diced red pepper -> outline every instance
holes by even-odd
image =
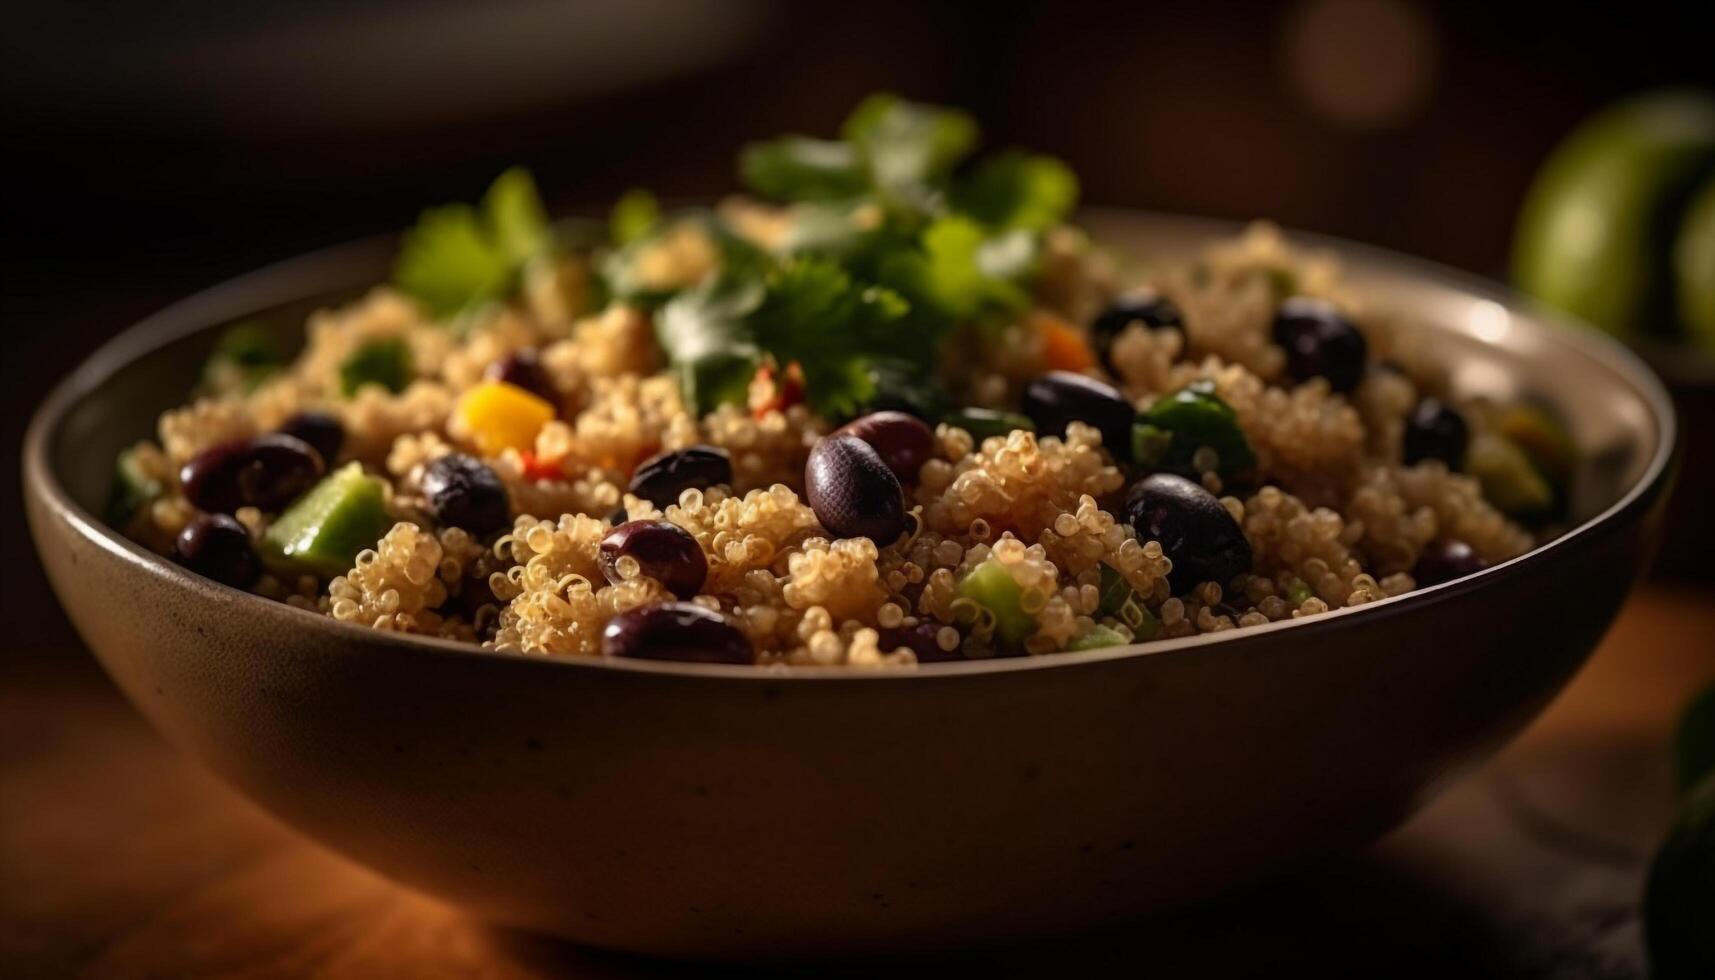
[[[523,465],[523,476],[533,482],[565,479],[563,459],[559,458],[541,459],[533,451],[525,450],[520,453]]]
[[[796,362],[789,362],[783,371],[779,370],[772,361],[765,361],[758,369],[749,387],[748,402],[753,417],[759,419],[772,411],[783,412],[794,405],[804,403],[806,396],[805,380],[801,366]]]

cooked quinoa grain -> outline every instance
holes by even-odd
[[[1493,407],[1461,404],[1439,379],[1398,368],[1392,353],[1411,347],[1410,310],[1375,311],[1344,286],[1332,255],[1298,251],[1271,225],[1129,276],[1064,218],[1070,198],[922,214],[865,184],[839,209],[808,190],[771,183],[715,209],[616,224],[611,242],[564,243],[529,201],[500,202],[467,232],[508,275],[463,286],[424,228],[408,237],[395,283],[309,317],[296,358],[267,358],[224,340],[194,398],[160,416],[156,437],[121,454],[111,519],[133,538],[164,555],[199,514],[180,483],[183,465],[211,447],[271,434],[307,412],[344,435],[320,485],[274,512],[242,506],[221,527],[237,546],[247,535],[264,571],[239,578],[252,592],[366,628],[439,636],[537,656],[673,656],[673,623],[687,624],[686,657],[787,666],[899,667],[934,660],[1038,655],[1259,626],[1377,601],[1412,590],[1419,563],[1456,552],[1478,569],[1529,550],[1566,490],[1490,424]],[[813,509],[804,476],[816,447],[840,426],[884,409],[914,429],[910,469],[840,499],[839,528],[906,528],[895,540],[841,537],[816,517],[832,489],[822,472]],[[1274,326],[1286,302],[1310,300],[1360,331],[1369,358],[1357,382],[1291,378]],[[1408,420],[1424,398],[1485,448],[1482,459],[1404,461]],[[644,561],[601,543],[628,521],[669,522],[684,566],[707,574],[657,582]],[[640,463],[691,449],[719,482],[633,484]],[[1163,471],[1195,520],[1146,512],[1156,498],[1127,491]],[[1035,258],[1007,270],[954,265],[1001,238]],[[862,236],[886,261],[852,260],[805,243]],[[976,436],[959,425],[967,408],[1001,409],[1007,422]],[[1105,396],[1040,404],[1045,377]],[[879,99],[865,115],[952,111]],[[913,178],[945,193],[958,179],[933,168]],[[1128,319],[1140,295],[1172,317]],[[511,179],[493,194],[531,194],[528,180]],[[1020,400],[1049,430],[1027,428]]]

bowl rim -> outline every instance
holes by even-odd
[[[590,670],[747,683],[905,683],[951,677],[1074,668],[1114,661],[1190,654],[1210,645],[1261,642],[1280,630],[1311,632],[1343,628],[1351,615],[1378,622],[1425,605],[1443,603],[1501,578],[1525,575],[1595,529],[1649,505],[1667,487],[1678,446],[1678,421],[1664,385],[1634,352],[1601,332],[1491,280],[1435,262],[1320,233],[1283,228],[1288,240],[1498,304],[1548,339],[1606,367],[1629,383],[1650,411],[1660,437],[1640,476],[1609,506],[1539,547],[1469,576],[1354,607],[1233,630],[1078,652],[915,665],[911,669],[703,664],[585,656],[554,657],[491,649],[458,640],[374,630],[201,578],[127,538],[81,507],[63,486],[50,461],[49,446],[72,406],[138,359],[173,342],[263,309],[366,283],[350,281],[350,268],[379,268],[396,247],[397,234],[373,236],[275,262],[197,292],[135,323],[100,346],[55,386],[33,414],[22,446],[23,489],[79,535],[137,571],[194,594],[196,602],[285,618],[285,626],[322,632],[343,647],[383,647],[425,655],[485,661],[552,665],[549,669]],[[1102,221],[1171,225],[1208,237],[1237,234],[1248,223],[1132,208],[1085,207],[1078,217]]]

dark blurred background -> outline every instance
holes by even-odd
[[[507,164],[529,165],[556,208],[596,205],[637,184],[671,197],[716,195],[733,187],[733,151],[742,140],[793,130],[829,135],[856,100],[876,88],[970,107],[983,122],[988,145],[1022,144],[1064,157],[1082,176],[1085,201],[1241,218],[1268,216],[1286,225],[1364,240],[1502,277],[1518,202],[1539,159],[1574,122],[1614,98],[1661,85],[1715,85],[1714,25],[1697,4],[1433,4],[1416,0],[1298,0],[1288,3],[789,3],[766,0],[630,0],[620,3],[531,0],[261,0],[245,3],[11,5],[0,25],[0,108],[6,166],[4,307],[3,620],[11,650],[67,649],[70,633],[40,575],[17,506],[20,432],[45,390],[99,342],[167,302],[253,267],[323,245],[405,226],[423,204],[474,197]]]

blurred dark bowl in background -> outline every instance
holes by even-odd
[[[743,140],[787,130],[827,133],[862,95],[879,88],[970,107],[983,122],[989,145],[1026,144],[1063,157],[1080,172],[1087,201],[1238,218],[1266,216],[1283,224],[1363,240],[1500,278],[1520,197],[1542,155],[1577,120],[1610,99],[1657,85],[1715,85],[1707,22],[1693,23],[1695,5],[1432,4],[1418,0],[1297,0],[1291,3],[792,4],[775,0],[631,0],[627,2],[268,0],[243,4],[36,4],[8,10],[0,37],[0,111],[11,182],[6,195],[4,488],[15,501],[20,430],[47,387],[104,338],[180,295],[277,258],[408,223],[423,204],[472,197],[507,164],[529,165],[557,207],[600,203],[637,184],[674,197],[715,195],[732,188],[732,152]],[[5,609],[15,649],[62,649],[69,637],[10,502],[4,514]],[[1715,426],[1706,396],[1685,420],[1690,442]]]

